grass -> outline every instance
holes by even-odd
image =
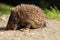
[[[0,16],[4,14],[9,14],[10,12],[10,10],[11,6],[1,3],[0,4]]]
[[[51,19],[60,19],[60,9],[59,11],[56,7],[54,8],[50,7],[52,8],[50,10],[46,9],[44,9],[45,15],[46,13],[46,18]],[[12,6],[1,3],[0,4],[0,16],[4,14],[10,14],[10,9]]]
[[[60,19],[60,9],[59,11],[56,7],[54,8],[50,7],[52,8],[50,10],[46,9],[44,9],[45,15],[46,13],[46,18],[51,19]]]

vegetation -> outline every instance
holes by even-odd
[[[46,9],[44,9],[44,11],[46,15],[47,18],[50,19],[60,19],[60,9],[59,11],[56,7],[54,8],[50,7],[51,9],[50,10]]]
[[[4,4],[0,3],[0,15],[7,14],[11,13],[10,12],[10,10],[11,6]]]

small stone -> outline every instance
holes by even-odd
[[[19,29],[22,31],[24,31],[24,29]]]
[[[12,34],[7,34],[10,35]]]
[[[0,18],[3,20],[5,20],[5,18]]]

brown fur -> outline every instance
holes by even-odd
[[[11,9],[11,14],[7,25],[7,29],[14,29],[12,30],[16,29],[20,28],[18,29],[23,28],[33,28],[33,29],[45,26],[46,25],[45,20],[46,20],[45,15],[42,10],[38,7],[34,5],[24,4],[20,4],[22,5],[19,5]]]

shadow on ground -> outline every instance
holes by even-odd
[[[0,31],[5,30],[7,30],[6,27],[0,27]]]

